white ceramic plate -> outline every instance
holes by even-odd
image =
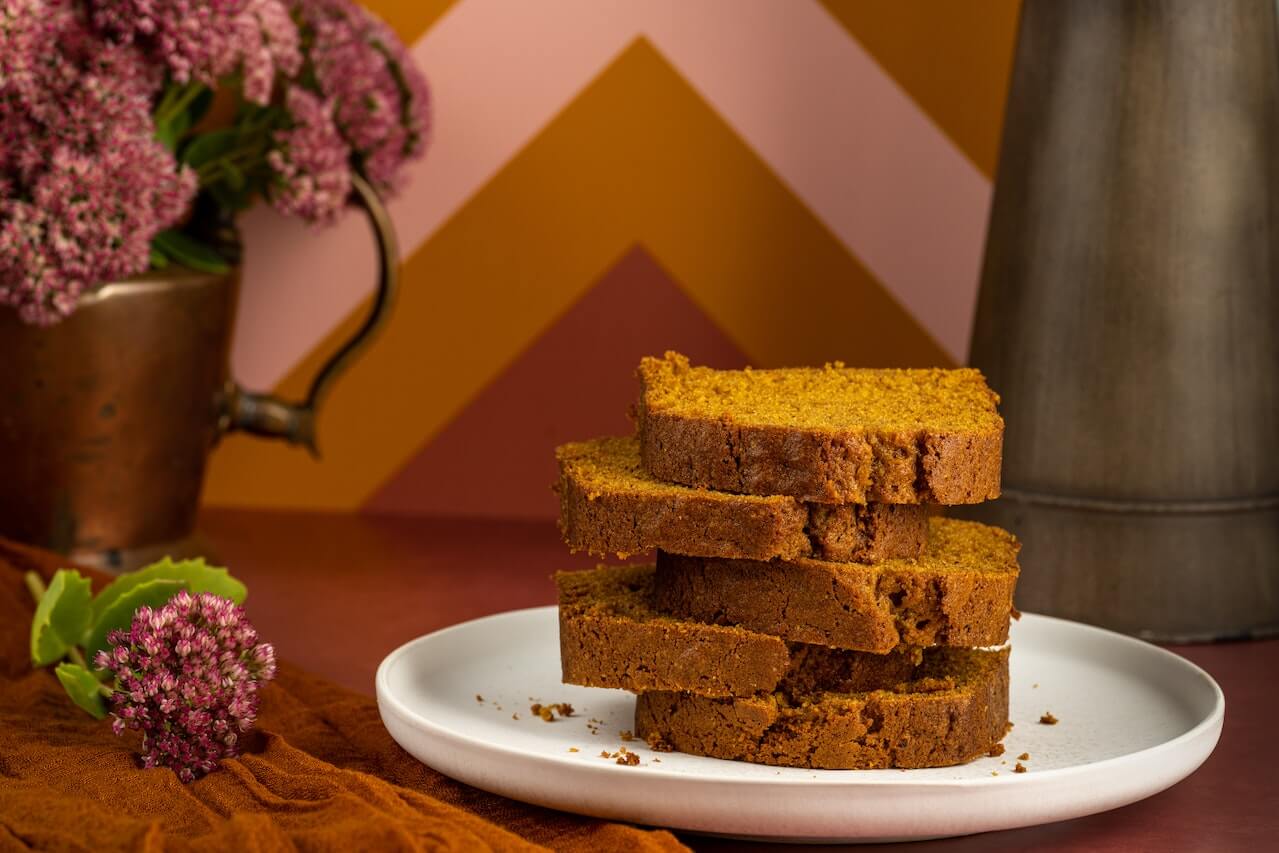
[[[557,617],[554,606],[494,615],[413,640],[390,654],[377,669],[376,688],[382,719],[393,738],[411,754],[439,771],[478,788],[523,801],[584,814],[691,831],[775,840],[845,842],[938,837],[1020,827],[1072,818],[1122,806],[1162,791],[1193,772],[1213,750],[1223,725],[1224,697],[1218,685],[1196,665],[1153,645],[1078,623],[1027,614],[1012,627],[1011,730],[1004,755],[958,767],[920,770],[824,771],[772,767],[648,750],[641,741],[623,742],[618,733],[632,727],[634,697],[625,692],[568,686],[560,682]],[[576,715],[547,723],[529,712],[531,701],[572,703]],[[621,766],[599,754],[624,746],[640,756],[640,766]],[[1026,773],[1013,774],[1017,755],[1029,752]],[[1054,727],[1037,723],[1048,710],[1060,720]]]

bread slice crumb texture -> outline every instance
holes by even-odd
[[[720,370],[690,365],[686,357],[668,352],[664,358],[644,358],[640,368],[648,411],[711,419],[727,419],[745,425],[827,430],[977,432],[1003,428],[1003,422],[996,409],[998,397],[987,385],[981,371],[972,368],[880,369],[847,367],[839,362],[815,368]]]

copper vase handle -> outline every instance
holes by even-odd
[[[272,394],[247,391],[232,380],[228,381],[221,417],[219,421],[220,433],[239,431],[265,437],[282,438],[293,444],[303,445],[318,458],[315,424],[320,404],[334,381],[368,345],[388,320],[399,283],[399,257],[396,237],[390,216],[376,192],[366,180],[357,174],[353,178],[353,195],[372,223],[378,249],[378,280],[372,309],[359,329],[322,366],[312,382],[305,400],[297,403],[286,401]]]

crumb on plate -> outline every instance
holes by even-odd
[[[556,716],[563,717],[571,717],[575,711],[570,703],[559,703],[543,704],[535,702],[530,707],[530,712],[535,715],[540,717],[544,722],[553,722]]]
[[[616,751],[611,753],[605,750],[600,753],[600,757],[607,759],[613,759],[617,764],[625,766],[639,766],[640,760],[638,754],[623,747]]]

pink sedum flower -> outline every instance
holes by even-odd
[[[335,121],[352,150],[358,167],[374,186],[385,192],[394,192],[403,182],[403,165],[424,153],[430,131],[430,98],[426,81],[393,31],[369,12],[349,0],[298,0],[296,6],[304,31],[312,36],[308,53],[320,94],[335,103]]]
[[[184,212],[195,189],[195,175],[188,170],[175,174],[172,158],[162,146],[123,132],[105,136],[106,153],[88,156],[68,146],[59,146],[49,153],[48,170],[29,184],[30,201],[7,199],[0,201],[0,301],[15,305],[23,321],[48,325],[72,313],[80,296],[101,282],[125,278],[147,268],[151,241],[161,224],[174,221]]]
[[[262,105],[270,101],[275,75],[294,76],[302,65],[298,32],[284,0],[89,0],[95,25],[124,41],[139,44],[167,68],[176,82],[199,81],[212,86],[219,78],[236,71],[242,72],[245,99]]]
[[[0,0],[0,305],[13,305],[25,321],[51,325],[71,312],[82,295],[104,282],[126,278],[148,268],[152,238],[165,228],[180,227],[199,188],[197,177],[158,141],[151,113],[164,81],[213,83],[238,73],[244,99],[269,108],[254,115],[267,117],[251,132],[269,134],[269,146],[245,146],[270,172],[265,192],[280,211],[319,223],[332,222],[349,196],[352,170],[358,170],[382,193],[394,192],[404,182],[405,164],[423,154],[430,130],[430,100],[426,82],[395,33],[351,0]],[[263,165],[258,161],[234,164],[254,177],[250,192],[262,187]],[[230,170],[203,169],[209,193],[213,183]]]
[[[240,53],[245,99],[263,105],[269,102],[277,75],[291,77],[297,74],[302,64],[299,33],[283,0],[247,0],[245,8],[232,22],[234,34],[230,39],[233,53]]]
[[[292,127],[275,133],[275,147],[266,156],[276,178],[267,190],[272,204],[284,214],[298,216],[314,223],[332,223],[343,207],[351,188],[350,150],[340,134],[333,119],[334,103],[294,85],[288,91],[285,102]]]
[[[71,0],[0,0],[0,203],[0,303],[15,306],[23,320],[47,325],[71,313],[79,296],[96,285],[140,272],[148,266],[150,241],[155,234],[182,219],[196,190],[196,180],[155,138],[149,108],[163,76],[132,46],[111,43],[93,34]]]
[[[272,646],[262,642],[240,608],[228,599],[206,593],[193,596],[183,591],[159,609],[139,607],[129,631],[113,631],[109,637],[110,649],[98,653],[95,665],[116,675],[117,687],[111,698],[114,730],[118,735],[129,729],[143,732],[142,760],[145,767],[170,767],[187,783],[217,768],[222,759],[238,756],[241,735],[255,725],[261,685],[275,677],[276,665]]]

